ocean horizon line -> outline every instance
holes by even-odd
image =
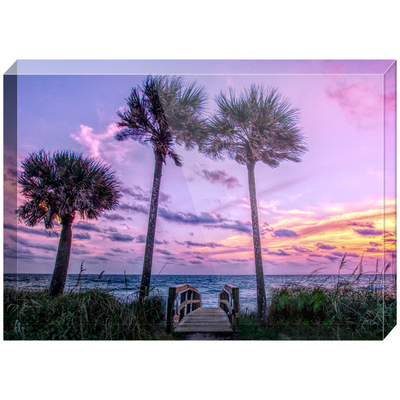
[[[153,274],[152,277],[163,276],[253,276],[257,276],[254,274]],[[264,277],[269,276],[310,276],[308,275],[317,276],[348,276],[359,275],[354,273],[316,274],[309,273],[307,274],[265,274],[264,272]],[[24,272],[18,273],[13,273],[7,272],[2,275],[47,275],[52,276],[52,273],[28,273]],[[375,275],[394,276],[398,275],[395,273],[376,273],[376,271],[363,271],[363,275]],[[102,276],[140,276],[143,274],[129,274],[117,273],[109,274],[103,273]],[[101,273],[84,273],[81,275],[87,276],[100,276]],[[76,276],[80,275],[79,273],[71,273],[67,276]]]

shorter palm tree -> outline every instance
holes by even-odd
[[[58,296],[63,292],[66,280],[69,262],[72,238],[72,231],[71,227],[77,211],[81,219],[96,219],[103,211],[115,209],[120,197],[120,185],[109,166],[89,158],[84,158],[81,154],[70,151],[56,151],[52,156],[42,150],[31,154],[22,162],[22,172],[17,181],[22,187],[21,192],[28,200],[15,211],[20,219],[27,225],[32,227],[43,220],[46,229],[52,229],[55,220],[62,226],[55,267],[51,281],[49,293],[51,297]]]

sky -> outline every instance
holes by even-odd
[[[395,64],[391,60],[371,61],[292,61],[136,62],[112,62],[106,73],[98,63],[45,64],[18,63],[17,130],[5,129],[5,212],[4,216],[5,272],[34,273],[53,273],[60,228],[51,233],[45,231],[42,223],[32,229],[17,221],[13,209],[24,201],[15,182],[23,161],[30,153],[43,149],[48,152],[69,149],[100,160],[110,165],[123,185],[123,196],[117,209],[103,214],[97,221],[80,221],[77,216],[72,227],[73,235],[69,273],[78,273],[82,262],[87,273],[138,274],[142,272],[149,203],[154,169],[154,155],[152,149],[131,140],[118,142],[113,138],[118,131],[116,111],[124,109],[132,88],[141,84],[147,73],[177,74],[204,86],[208,94],[207,113],[211,116],[215,109],[214,95],[232,88],[238,94],[253,83],[276,87],[300,112],[302,126],[308,149],[300,163],[284,162],[275,170],[258,161],[255,171],[264,271],[265,275],[284,274],[308,274],[318,269],[320,274],[336,274],[343,256],[347,252],[344,273],[352,273],[363,257],[364,270],[371,272],[390,261],[396,245],[395,147]],[[169,159],[163,169],[153,260],[153,274],[251,274],[255,274],[247,169],[233,160],[213,161],[195,151],[175,147],[183,159],[183,167],[178,167]],[[16,170],[11,161],[11,142],[17,138]]]

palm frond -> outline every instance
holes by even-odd
[[[127,101],[128,109],[123,112],[116,112],[120,119],[118,126],[122,128],[114,137],[118,140],[123,140],[131,138],[143,144],[151,145],[156,153],[159,153],[164,161],[166,157],[171,151],[175,154],[172,148],[173,144],[182,145],[189,150],[202,145],[208,133],[206,119],[201,116],[207,98],[205,88],[196,84],[196,82],[186,83],[180,76],[148,76],[143,82],[142,86],[133,89],[131,94]]]
[[[181,156],[180,156],[176,153],[175,152],[170,150],[168,153],[168,156],[173,159],[174,162],[176,166],[182,166],[182,160]]]
[[[221,159],[227,157],[234,159],[241,164],[251,163],[261,161],[273,168],[278,167],[281,161],[292,161],[299,162],[301,156],[307,150],[303,133],[299,125],[300,118],[298,109],[292,107],[290,101],[282,97],[277,89],[270,86],[265,88],[261,85],[252,85],[238,96],[230,89],[228,95],[222,92],[215,97],[217,109],[214,116],[210,118],[208,123],[210,134],[200,149],[205,155],[215,159]]]
[[[88,158],[84,158],[82,154],[69,151],[57,151],[52,156],[42,151],[32,153],[22,164],[23,170],[18,180],[22,193],[27,201],[16,210],[19,219],[24,221],[28,226],[34,226],[42,220],[47,228],[52,228],[55,220],[61,220],[74,215],[77,211],[82,218],[90,219],[97,218],[103,211],[115,209],[121,196],[120,191],[120,184],[110,167],[98,161]]]

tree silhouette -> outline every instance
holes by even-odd
[[[116,112],[120,119],[117,125],[123,129],[114,136],[118,140],[124,140],[130,138],[152,147],[155,157],[155,166],[149,216],[140,293],[141,299],[148,294],[150,284],[158,202],[163,164],[167,157],[171,158],[177,166],[182,166],[182,158],[174,151],[174,145],[184,145],[186,149],[190,150],[201,144],[207,134],[205,121],[201,116],[206,100],[205,88],[194,83],[185,83],[181,77],[155,76],[148,76],[142,85],[132,89],[131,95],[127,100],[128,109],[123,112]]]
[[[216,96],[217,110],[210,121],[209,127],[210,135],[202,150],[208,156],[214,159],[230,158],[247,167],[252,220],[257,290],[258,317],[262,322],[266,322],[266,300],[259,225],[256,194],[255,176],[254,172],[256,163],[260,161],[273,168],[279,167],[281,161],[288,161],[300,162],[300,157],[306,150],[303,135],[299,126],[299,110],[292,108],[288,99],[283,98],[276,88],[251,85],[252,86],[237,97],[231,88],[227,97],[223,92]]]
[[[55,266],[50,285],[49,296],[54,297],[63,293],[68,271],[72,237],[72,231],[71,227],[77,211],[81,219],[96,219],[103,211],[115,209],[120,196],[119,183],[108,166],[89,158],[85,158],[80,154],[69,151],[58,151],[51,155],[43,151],[31,153],[22,163],[22,172],[17,181],[21,186],[21,192],[28,200],[16,210],[19,219],[24,221],[26,225],[34,227],[39,222],[43,221],[46,229],[51,229],[54,225],[54,221],[58,221],[62,226]]]

